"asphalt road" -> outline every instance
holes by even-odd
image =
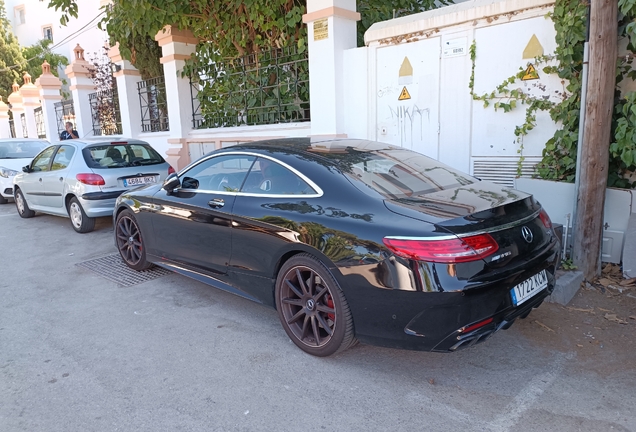
[[[335,431],[636,431],[636,373],[634,367],[600,375],[580,366],[585,361],[576,352],[540,349],[521,329],[530,323],[527,319],[496,335],[484,344],[451,355],[394,350],[359,345],[337,356],[324,359],[307,356],[292,344],[282,329],[275,311],[175,274],[171,274],[126,288],[76,264],[115,253],[110,219],[99,220],[95,233],[75,234],[68,219],[43,215],[27,220],[19,218],[12,203],[0,207],[0,431]]]

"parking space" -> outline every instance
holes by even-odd
[[[498,332],[487,342],[453,355],[394,350],[360,345],[330,358],[317,358],[304,354],[286,337],[275,311],[170,272],[133,283],[120,283],[99,274],[84,263],[116,254],[110,218],[99,219],[94,232],[82,235],[75,233],[68,219],[43,215],[28,220],[19,218],[12,203],[0,206],[0,248],[2,255],[0,291],[0,431],[80,431],[103,430],[144,431],[296,431],[451,430],[474,431],[567,431],[636,430],[636,372],[632,363],[610,368],[590,367],[590,358],[574,344],[556,344],[564,335],[548,321],[564,311],[556,305],[545,305],[507,331]],[[625,334],[634,336],[633,322],[626,326]]]

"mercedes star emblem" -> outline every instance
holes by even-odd
[[[521,230],[523,237],[527,243],[531,243],[533,240],[533,234],[531,230],[526,226],[523,226]]]

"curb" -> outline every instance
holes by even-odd
[[[566,306],[579,290],[580,286],[584,279],[583,275],[581,271],[566,271],[558,270],[556,276],[556,285],[554,290],[551,295],[547,297],[546,301],[552,303],[556,303]]]

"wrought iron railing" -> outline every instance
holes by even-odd
[[[301,52],[294,48],[285,48],[248,56],[229,62],[218,62],[197,69],[190,76],[193,117],[193,125],[194,129],[247,125],[255,125],[310,121],[309,86],[309,72],[307,51]]]
[[[73,128],[76,129],[75,116],[74,109],[73,100],[63,100],[65,101],[58,102],[54,104],[55,109],[58,137],[65,129],[65,124],[70,121],[73,125]]]
[[[34,109],[34,114],[36,126],[36,129],[38,138],[42,139],[46,139],[46,131],[42,107],[38,107]]]
[[[169,131],[168,110],[164,76],[138,82],[138,91],[140,100],[142,124],[142,132],[148,132]]]
[[[93,135],[97,136],[106,135],[122,134],[122,125],[117,87],[114,88],[89,94],[89,100],[91,111]]]
[[[21,121],[22,130],[23,136],[24,138],[28,138],[28,130],[27,126],[26,115],[25,113],[21,113],[20,117]]]
[[[10,132],[11,138],[16,138],[15,126],[14,121],[15,120],[11,119],[9,121]]]

